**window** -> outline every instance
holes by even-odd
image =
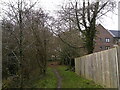
[[[102,41],[102,38],[99,38],[100,41]]]
[[[110,46],[106,46],[105,48],[106,50],[110,49]]]
[[[102,46],[100,46],[101,51],[102,50]]]
[[[118,42],[120,42],[120,39],[118,39]]]
[[[110,42],[110,38],[105,38],[105,42]]]

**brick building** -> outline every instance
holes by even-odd
[[[104,28],[100,23],[96,28],[98,30],[97,33],[95,41],[96,43],[95,42],[95,47],[94,52],[96,52],[109,49],[109,48],[113,48],[114,46],[119,44],[120,46],[120,31],[114,30],[108,30]]]

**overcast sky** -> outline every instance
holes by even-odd
[[[68,1],[70,0],[39,0],[40,2],[40,7],[42,7],[45,11],[50,13],[50,15],[54,15],[55,18],[55,12],[61,8],[59,7]],[[100,20],[102,21],[100,22],[106,29],[113,30],[118,30],[118,11],[116,8],[115,13],[108,13],[107,16]],[[120,0],[116,0],[117,2],[120,1]],[[4,0],[0,0],[0,1],[4,1]],[[5,0],[6,1],[8,0]]]
[[[108,13],[107,16],[103,17],[103,20],[102,18],[100,22],[106,29],[113,30],[118,30],[118,10],[116,7],[115,13]],[[55,13],[53,12],[59,9],[60,5],[64,4],[66,1],[70,1],[68,0],[41,0],[40,3],[41,1],[41,5],[45,10],[50,11],[51,14]],[[120,1],[120,0],[116,0],[117,2]]]

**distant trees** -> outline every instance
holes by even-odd
[[[55,51],[56,51],[58,55],[57,57],[61,62],[63,64],[67,65],[71,67],[72,64],[71,63],[72,59],[74,62],[74,58],[77,57],[78,57],[85,54],[86,53],[81,51],[85,51],[83,45],[81,44],[83,44],[79,31],[78,32],[75,28],[75,26],[71,21],[71,24],[68,20],[68,22],[60,19],[62,19],[62,17],[60,17],[56,20],[55,19],[51,20],[53,21],[50,26],[51,26],[51,30],[55,36],[56,38],[56,42],[55,42],[57,46],[55,49]]]
[[[60,33],[60,37],[61,37],[63,41],[64,39],[64,42],[60,40],[60,46],[61,50],[60,48],[60,54],[61,62],[66,65],[70,66],[70,69],[71,67],[74,62],[74,58],[79,57],[85,54],[86,53],[80,50],[84,50],[84,48],[78,48],[82,46],[82,39],[80,37],[80,33],[79,35],[78,31],[74,30],[69,30],[67,31],[63,32],[65,33]],[[69,46],[69,44],[75,46],[77,47],[75,47]],[[66,41],[67,43],[68,44],[65,43]]]

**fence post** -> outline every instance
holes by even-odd
[[[0,21],[0,90],[2,89],[2,25]]]
[[[117,51],[117,57],[118,59],[117,58],[118,62],[118,90],[120,90],[120,47],[118,46],[116,47]]]

